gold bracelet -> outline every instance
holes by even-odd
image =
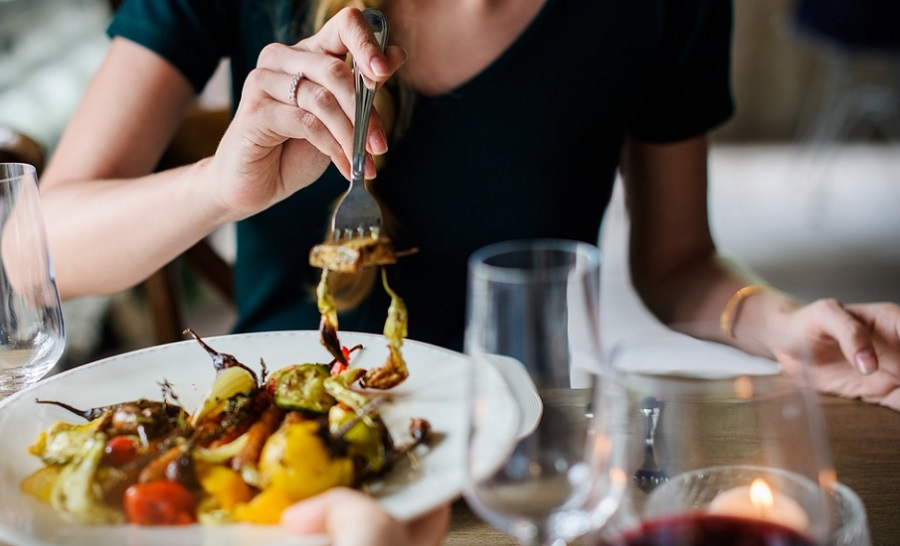
[[[743,287],[736,291],[727,301],[720,315],[720,326],[723,333],[728,337],[735,338],[733,329],[738,310],[742,302],[747,298],[753,295],[770,289],[768,285],[764,284],[751,284]]]

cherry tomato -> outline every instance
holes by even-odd
[[[124,505],[127,519],[129,523],[141,525],[186,525],[196,523],[196,500],[187,488],[176,482],[168,480],[160,480],[146,483],[132,485],[126,491],[124,497]]]
[[[107,441],[104,451],[102,462],[108,466],[119,467],[133,460],[137,454],[138,450],[138,443],[135,438],[128,436],[114,436]]]

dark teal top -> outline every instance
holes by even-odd
[[[601,219],[610,195],[625,134],[649,141],[668,142],[700,135],[727,119],[733,111],[729,74],[732,7],[727,0],[548,0],[538,16],[495,62],[459,88],[438,97],[417,96],[410,126],[389,151],[374,186],[400,222],[394,247],[420,249],[388,269],[390,282],[409,307],[409,338],[458,349],[462,346],[467,258],[474,250],[489,243],[517,238],[552,237],[596,242]],[[323,239],[332,204],[347,187],[347,181],[332,167],[313,185],[265,211],[239,223],[237,230],[236,285],[239,331],[318,328],[319,317],[311,294],[319,273],[307,264],[308,250]],[[299,15],[282,0],[126,0],[109,28],[109,34],[126,37],[159,53],[185,74],[199,93],[223,57],[231,58],[235,105],[243,82],[265,44],[277,40],[293,43],[298,35],[280,36]],[[378,286],[359,309],[340,315],[340,329],[381,332],[389,300]]]

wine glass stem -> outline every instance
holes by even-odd
[[[551,534],[544,528],[540,526],[535,526],[529,525],[527,530],[523,529],[513,529],[512,534],[521,546],[567,546],[567,542],[561,538],[555,536]]]

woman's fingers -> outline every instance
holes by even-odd
[[[243,97],[238,110],[239,115],[253,117],[261,135],[267,137],[257,144],[264,146],[274,146],[288,139],[299,139],[306,140],[322,153],[328,156],[345,176],[349,177],[349,167],[352,154],[352,121],[342,109],[336,96],[329,89],[303,77],[296,84],[296,96],[293,103],[288,101],[290,88],[293,84],[292,77],[286,73],[258,68],[252,71],[246,80]],[[367,163],[367,174],[370,178],[375,176],[374,164],[370,159]]]
[[[358,64],[364,76],[377,83],[382,83],[388,79],[396,68],[391,66],[386,55],[378,44],[370,27],[365,17],[360,10],[353,8],[344,8],[328,21],[317,34],[301,43],[304,47],[308,47],[319,52],[339,56],[343,56],[350,53]]]
[[[871,374],[878,369],[878,360],[869,328],[850,313],[837,300],[831,299],[815,301],[811,306],[815,316],[820,318],[820,326],[822,333],[835,340],[838,344],[844,357],[863,375]]]
[[[451,515],[451,509],[449,505],[444,505],[431,512],[407,524],[407,535],[409,544],[418,545],[432,545],[437,546],[441,544],[447,533]]]
[[[271,197],[276,199],[309,183],[320,175],[327,158],[349,179],[353,150],[353,128],[355,121],[355,86],[352,68],[346,62],[348,53],[358,60],[363,75],[380,85],[407,60],[405,51],[394,46],[382,53],[364,16],[358,10],[346,9],[326,24],[319,33],[294,45],[270,44],[261,51],[256,68],[247,77],[232,129],[226,136],[232,154],[236,153],[247,168],[261,164],[278,165],[280,169],[271,180],[281,185],[267,187]],[[368,154],[382,154],[388,149],[382,119],[373,108],[366,137],[366,146]],[[365,176],[372,179],[376,175],[374,159],[367,154],[365,165]],[[265,200],[261,193],[258,200]]]
[[[334,488],[314,497],[293,505],[282,513],[281,522],[283,526],[299,534],[327,534],[334,546],[403,546],[423,543],[407,541],[403,525],[392,517],[371,498],[357,491],[344,488]],[[352,524],[348,525],[348,514],[352,514]]]
[[[343,112],[348,118],[352,118],[354,110],[354,86],[351,68],[343,59],[281,44],[274,43],[266,46],[261,53],[256,68],[282,73],[288,78],[282,89],[272,90],[272,97],[287,104],[295,103],[302,96],[303,82],[313,82],[330,91]],[[293,99],[290,94],[292,77],[297,74],[301,75]]]
[[[248,85],[274,100],[289,106],[295,106],[311,114],[320,121],[322,126],[332,131],[333,138],[343,149],[343,159],[339,159],[329,151],[329,155],[347,178],[350,170],[342,165],[352,161],[352,132],[355,121],[355,87],[351,68],[341,59],[304,50],[298,48],[308,45],[308,41],[293,47],[280,44],[272,44],[266,47],[260,55],[258,67],[252,72],[244,93],[252,93]],[[371,154],[384,154],[387,150],[387,140],[383,123],[377,109],[372,109],[366,139],[366,150]],[[385,58],[392,73],[406,61],[406,51],[393,45],[387,50]],[[282,134],[290,138],[305,138],[306,129],[302,126]],[[370,156],[366,159],[366,177],[371,178],[376,176],[374,162]],[[306,120],[306,126],[312,124],[312,120]]]

